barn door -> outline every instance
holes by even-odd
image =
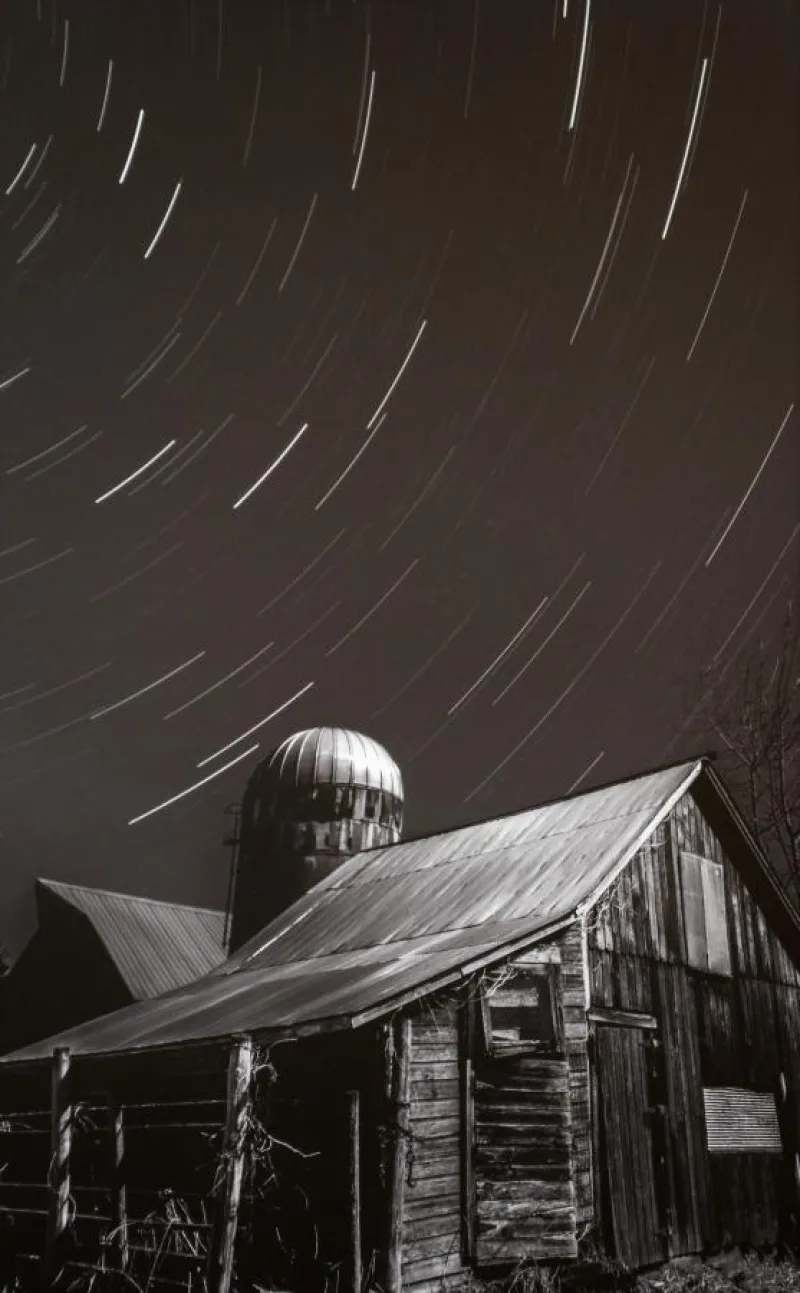
[[[651,1034],[639,1028],[604,1024],[596,1026],[596,1052],[601,1128],[602,1213],[613,1239],[617,1257],[633,1269],[666,1259],[667,1246],[656,1161],[662,1155],[658,1151],[658,1110],[652,1107],[649,1091],[648,1055],[653,1039]]]
[[[568,1062],[534,1055],[488,1060],[480,1070],[475,1092],[476,1256],[477,1267],[490,1267],[530,1259],[564,1258],[577,1256]]]

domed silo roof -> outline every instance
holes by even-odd
[[[383,746],[366,735],[344,728],[318,727],[297,732],[282,742],[262,764],[262,775],[279,789],[296,790],[327,785],[361,787],[386,792],[401,801],[403,797],[402,777],[398,765]]]

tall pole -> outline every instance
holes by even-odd
[[[124,1271],[128,1263],[127,1206],[127,1194],[125,1164],[125,1130],[124,1111],[122,1107],[110,1107],[108,1111],[111,1137],[111,1165],[112,1177],[111,1212],[114,1228],[113,1233],[112,1248],[117,1268]]]
[[[45,1280],[47,1285],[53,1284],[59,1272],[59,1260],[63,1237],[69,1224],[70,1202],[70,1158],[72,1135],[72,1109],[69,1090],[70,1056],[68,1048],[60,1047],[53,1051],[51,1066],[51,1136],[48,1178],[48,1210],[45,1257]]]
[[[400,1293],[402,1282],[403,1220],[410,1120],[409,1096],[412,1022],[408,1015],[400,1020],[398,1041],[395,1057],[392,1103],[393,1127],[394,1132],[390,1176],[388,1241],[386,1259],[386,1293]]]
[[[348,1192],[349,1196],[348,1239],[349,1293],[360,1293],[362,1280],[361,1215],[360,1176],[360,1094],[358,1090],[347,1091],[348,1135]]]
[[[213,1232],[209,1258],[209,1293],[230,1293],[240,1200],[245,1164],[245,1132],[251,1104],[250,1089],[253,1059],[253,1044],[250,1036],[241,1036],[232,1046],[229,1059],[227,1085],[226,1121],[222,1153],[222,1188],[219,1208]]]

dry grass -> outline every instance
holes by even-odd
[[[671,1265],[656,1274],[640,1277],[638,1287],[641,1293],[800,1293],[800,1262],[786,1259],[780,1260],[752,1255],[741,1257],[732,1256],[691,1267]]]
[[[506,1279],[483,1283],[474,1277],[467,1287],[470,1293],[574,1293],[602,1288],[609,1290],[633,1290],[637,1293],[800,1293],[800,1260],[781,1259],[729,1253],[706,1262],[677,1262],[636,1278],[616,1263],[604,1261],[585,1267],[585,1278],[581,1279],[575,1268],[567,1268],[561,1273],[551,1268],[521,1265]]]

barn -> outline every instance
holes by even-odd
[[[151,999],[209,973],[225,959],[224,912],[171,903],[41,878],[35,884],[37,928],[8,974],[0,980],[0,1052],[10,1051],[136,1001]]]
[[[800,1212],[800,924],[710,761],[699,758],[476,825],[356,852],[290,904],[206,978],[18,1052],[0,1065],[0,1205],[16,1222],[18,1252],[45,1253],[51,1278],[69,1264],[149,1273],[150,1287],[198,1284],[226,1293],[234,1271],[240,1287],[414,1291],[460,1287],[473,1274],[498,1275],[521,1260],[572,1262],[597,1249],[635,1268],[735,1245],[767,1246],[797,1235]]]

